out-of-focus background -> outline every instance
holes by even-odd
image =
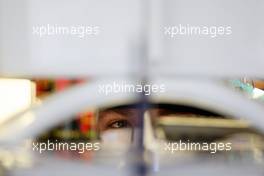
[[[264,71],[264,24],[261,19],[264,14],[264,2],[260,0],[253,1],[239,0],[159,0],[137,1],[112,0],[108,1],[96,0],[72,0],[68,1],[48,0],[0,0],[0,176],[85,175],[197,175],[239,175],[244,176],[263,175],[264,153]]]

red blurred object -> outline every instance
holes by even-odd
[[[80,131],[83,133],[88,133],[91,129],[92,131],[93,125],[93,120],[94,116],[93,112],[89,112],[91,111],[80,114],[80,116],[78,117],[80,117],[79,121]]]

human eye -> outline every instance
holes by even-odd
[[[127,120],[117,120],[113,122],[111,122],[108,126],[108,128],[115,129],[126,128],[131,127],[131,126]]]

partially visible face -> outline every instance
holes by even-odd
[[[138,124],[139,109],[137,108],[126,107],[122,107],[120,108],[116,108],[104,110],[99,113],[98,125],[98,129],[99,133],[103,133],[103,132],[111,130],[126,129],[131,129],[135,128]],[[152,116],[156,117],[162,115],[174,114],[171,112],[165,109],[155,108],[151,108],[147,110],[151,115]]]
[[[99,117],[97,125],[99,134],[102,141],[102,142],[107,143],[108,146],[112,144],[115,145],[115,144],[122,145],[128,145],[132,142],[133,130],[137,125],[138,123],[138,110],[135,108],[114,108],[112,109],[104,110],[99,113]]]
[[[140,110],[138,106],[126,106],[124,107],[117,107],[100,111],[97,125],[98,131],[100,136],[103,141],[121,141],[125,142],[132,141],[133,135],[133,130],[138,126]],[[195,117],[195,114],[207,114],[207,112],[196,109],[183,107],[181,106],[176,106],[172,108],[168,107],[163,107],[156,106],[152,107],[149,107],[147,111],[148,111],[151,117],[154,117],[154,119],[173,115],[174,117],[183,115],[187,117]]]
[[[100,133],[104,132],[108,130],[113,130],[130,128],[134,128],[137,124],[137,117],[138,113],[137,109],[133,108],[121,108],[119,109],[111,109],[100,112],[99,116],[98,125],[98,129]]]

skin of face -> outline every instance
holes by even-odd
[[[117,109],[112,109],[101,111],[99,114],[98,126],[98,130],[99,132],[103,132],[108,130],[112,130],[128,128],[134,128],[138,125],[139,109],[135,108],[115,108]],[[152,108],[148,110],[151,114],[153,117],[157,117],[160,115],[169,114],[168,111],[156,108]]]
[[[115,110],[108,110],[100,112],[98,123],[98,128],[99,132],[103,132],[107,130],[112,130],[126,128],[134,128],[137,124],[137,110],[135,109],[119,109]]]

